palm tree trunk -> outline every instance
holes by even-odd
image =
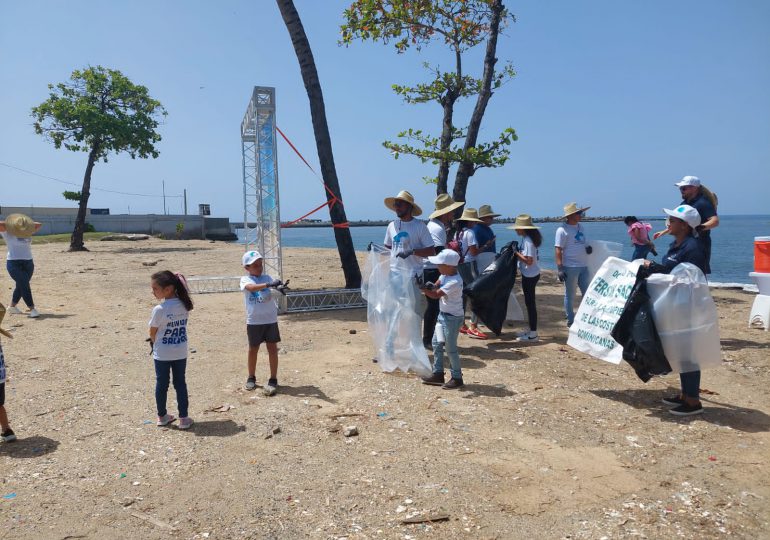
[[[492,13],[489,34],[484,60],[484,69],[482,77],[482,88],[477,100],[468,128],[464,148],[466,152],[476,145],[482,119],[488,102],[492,95],[491,86],[494,75],[494,69],[497,61],[496,54],[496,48],[500,22],[504,7],[502,0],[493,0],[491,6]],[[453,193],[453,199],[460,201],[465,201],[468,179],[475,173],[474,164],[469,161],[462,161],[459,166],[455,178]]]
[[[292,0],[276,0],[283,19],[291,38],[300,67],[309,101],[318,155],[324,182],[338,200],[342,200],[338,179],[334,162],[332,146],[328,128],[322,91],[312,51],[300,18]],[[334,227],[334,232],[345,280],[345,288],[359,288],[361,284],[361,275],[349,228]],[[337,201],[329,209],[332,223],[336,225],[347,223],[344,207]],[[325,188],[323,196],[328,197]]]
[[[88,200],[90,196],[90,188],[92,171],[99,151],[99,143],[96,142],[89,153],[88,161],[84,177],[75,225],[71,238],[70,247],[69,251],[88,251],[84,244],[83,238],[85,229],[85,223]]]

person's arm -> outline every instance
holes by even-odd
[[[6,232],[6,226],[5,221],[0,221],[0,232]]]
[[[524,254],[520,252],[516,252],[515,254],[517,258],[518,258],[522,261],[527,265],[529,266],[533,264],[534,258],[535,257],[524,255]]]
[[[432,256],[436,254],[436,250],[433,246],[429,246],[429,247],[422,248],[414,250],[413,254],[421,257],[425,257]]]
[[[559,246],[555,246],[555,260],[557,267],[562,267],[563,265],[563,248]]]
[[[38,222],[34,222],[35,230],[36,233],[42,226],[42,223]]]
[[[698,227],[698,231],[708,231],[718,227],[719,223],[719,219],[718,215],[714,215],[703,223]]]
[[[248,284],[244,285],[243,289],[244,289],[250,292],[255,292],[266,289],[271,284],[267,283],[260,283],[258,284],[253,282]]]
[[[443,290],[439,289],[431,290],[427,289],[423,289],[422,291],[425,296],[426,296],[433,299],[439,299],[443,296],[446,296],[446,294]]]
[[[151,343],[153,344],[155,343],[156,337],[159,327],[150,327],[149,330],[149,335]]]

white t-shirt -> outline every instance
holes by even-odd
[[[31,242],[31,238],[20,238],[6,231],[7,232],[0,232],[6,243],[8,249],[7,260],[32,260]]]
[[[467,228],[462,231],[460,239],[461,244],[462,254],[464,257],[464,262],[471,262],[476,260],[476,256],[471,254],[470,247],[473,246],[478,246],[476,238],[474,231],[470,228]]]
[[[427,222],[427,227],[432,239],[433,245],[434,247],[439,246],[443,248],[446,247],[447,239],[445,226],[438,219],[432,219]],[[423,268],[428,269],[437,269],[436,265],[429,262],[427,258],[423,258]]]
[[[6,380],[6,371],[4,355],[1,343],[0,345],[0,384],[4,383]]]
[[[258,284],[269,283],[273,281],[272,277],[266,274],[258,276],[247,275],[242,277],[240,283],[240,288],[244,294],[244,303],[246,311],[246,321],[247,325],[252,325],[271,324],[277,322],[277,306],[272,297],[272,290],[267,288],[252,292],[245,289],[246,285],[251,284]]]
[[[539,251],[532,239],[528,236],[523,237],[523,238],[520,250],[522,255],[533,258],[533,262],[531,265],[527,265],[523,260],[519,260],[519,266],[522,276],[530,278],[540,274],[539,259]]]
[[[587,266],[587,254],[585,250],[587,242],[583,227],[579,223],[575,225],[564,223],[557,230],[555,236],[555,247],[562,247],[562,262],[565,267],[583,267]]]
[[[463,316],[464,312],[462,303],[463,281],[459,274],[451,275],[444,275],[442,274],[439,279],[440,290],[446,294],[440,298],[439,303],[440,311],[457,316]]]
[[[161,361],[170,361],[186,359],[188,350],[187,330],[188,312],[179,298],[164,299],[160,304],[153,308],[149,326],[158,328],[155,339],[153,350],[153,359]]]
[[[414,218],[409,221],[403,221],[397,219],[390,223],[387,228],[384,243],[387,246],[391,246],[391,270],[397,270],[396,261],[394,261],[398,253],[410,250],[416,250],[428,247],[433,247],[433,240],[425,222]],[[412,254],[404,260],[416,276],[421,274],[423,261],[421,257]]]

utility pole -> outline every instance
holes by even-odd
[[[184,199],[184,215],[187,216],[187,194],[186,187],[183,191]]]
[[[163,204],[164,215],[167,215],[166,204],[165,185],[165,180],[163,180],[162,183]]]

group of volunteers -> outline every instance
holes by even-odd
[[[390,251],[392,276],[406,268],[413,278],[408,281],[425,296],[428,305],[424,308],[418,303],[416,309],[423,318],[422,338],[424,347],[433,351],[433,374],[422,379],[425,384],[441,386],[445,389],[458,389],[464,385],[457,343],[460,332],[474,339],[486,340],[488,336],[478,328],[478,317],[472,311],[466,325],[466,302],[463,293],[464,284],[478,274],[477,261],[481,253],[493,253],[497,252],[496,237],[491,226],[497,215],[490,205],[481,205],[478,209],[465,207],[459,217],[454,216],[465,203],[453,200],[448,194],[441,194],[435,199],[434,208],[427,222],[417,219],[423,212],[409,191],[400,191],[397,195],[384,200],[385,206],[396,213],[396,218],[387,225],[384,241],[385,247]],[[538,250],[543,239],[529,215],[521,213],[510,228],[515,230],[522,238],[520,250],[516,254],[522,276],[522,282],[530,329],[517,335],[518,341],[538,341],[535,290],[540,275]],[[444,363],[445,353],[450,363],[450,379],[445,382]],[[403,259],[406,265],[397,264],[397,259]],[[460,271],[465,265],[465,281]]]

